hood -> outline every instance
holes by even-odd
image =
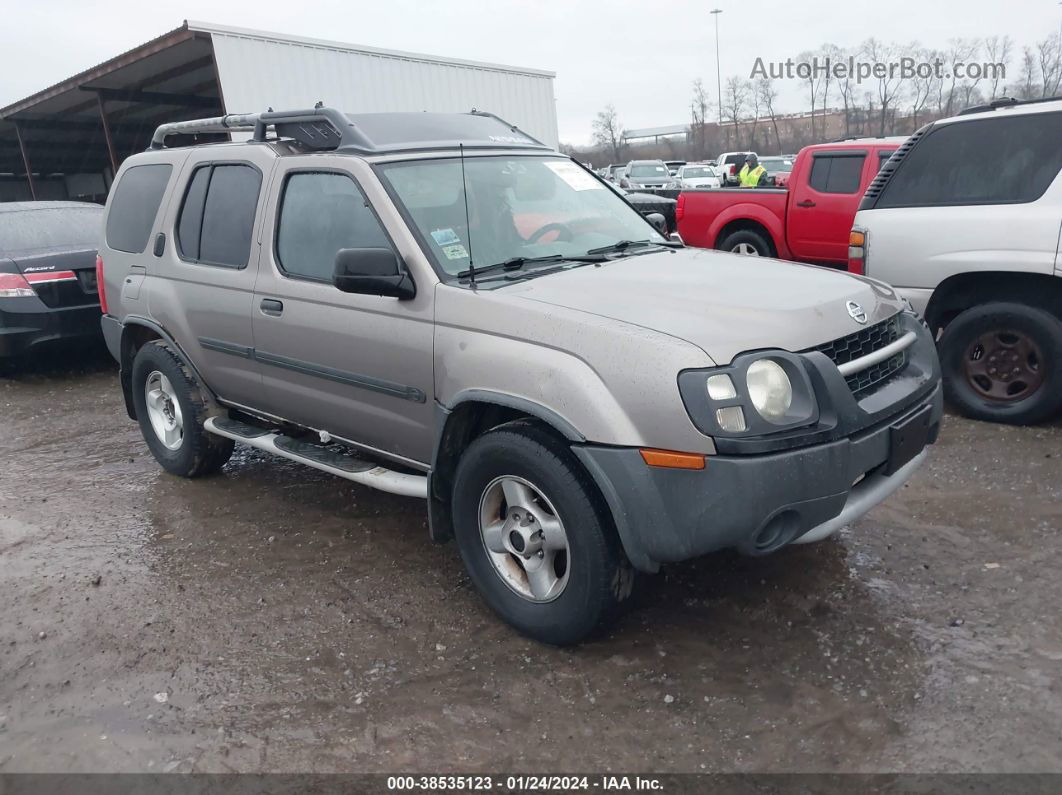
[[[706,185],[714,185],[719,183],[719,177],[697,177],[695,178],[683,178],[682,181],[683,185],[694,187]]]
[[[586,266],[518,283],[504,291],[508,295],[585,312],[661,332],[698,346],[718,364],[727,364],[740,352],[770,348],[799,352],[837,339],[886,319],[902,309],[902,302],[888,286],[830,269],[715,251],[685,248],[627,257],[598,267]],[[869,316],[865,326],[849,316],[847,301],[856,301]]]
[[[652,204],[664,206],[677,204],[677,200],[648,193],[632,192],[628,192],[625,197],[632,203],[637,204]]]

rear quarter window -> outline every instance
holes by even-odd
[[[1062,113],[1035,113],[1008,117],[1005,111],[997,111],[998,115],[981,120],[956,122],[934,128],[909,152],[885,186],[875,206],[879,208],[897,207],[1027,203],[1039,199],[1058,175],[1062,160]]]
[[[129,253],[142,253],[145,249],[172,171],[172,164],[150,164],[131,167],[123,174],[114,190],[108,210],[105,235],[107,246],[112,249]]]
[[[181,257],[197,263],[238,268],[246,267],[248,261],[262,178],[261,172],[253,166],[234,163],[199,166],[193,173],[187,187],[177,223],[177,245]]]
[[[854,194],[859,191],[865,155],[835,154],[837,155],[814,155],[809,184],[812,189],[821,193]]]

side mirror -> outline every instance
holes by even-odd
[[[664,214],[653,212],[645,215],[646,220],[662,235],[667,236],[667,224]]]
[[[333,284],[340,290],[348,293],[374,295],[393,297],[405,300],[412,299],[416,293],[415,285],[397,254],[389,248],[351,248],[339,250],[336,255],[333,277]]]

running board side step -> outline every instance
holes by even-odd
[[[375,489],[404,496],[427,499],[427,476],[399,473],[380,466],[375,466],[353,456],[347,456],[322,450],[299,442],[279,433],[263,430],[217,417],[209,417],[204,424],[205,430],[216,435],[234,440],[269,453],[283,457]]]

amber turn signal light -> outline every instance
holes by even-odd
[[[667,468],[698,470],[703,470],[706,465],[706,459],[704,455],[655,449],[641,449],[640,453],[645,463],[649,466]]]

